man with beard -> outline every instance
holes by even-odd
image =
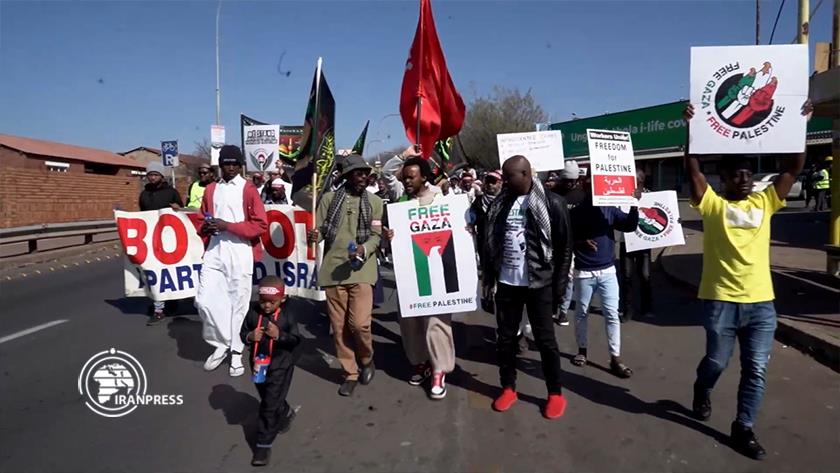
[[[338,359],[342,367],[344,380],[337,393],[342,396],[351,396],[359,381],[365,386],[372,381],[375,371],[371,330],[373,301],[373,287],[378,279],[377,272],[376,252],[381,240],[383,204],[380,198],[366,190],[371,169],[360,155],[352,154],[344,158],[341,179],[345,183],[337,191],[326,193],[318,203],[316,215],[316,227],[309,232],[308,240],[311,245],[324,240],[323,260],[318,275],[320,287],[325,290],[329,315]],[[361,362],[361,373],[356,359]]]
[[[422,385],[427,378],[432,377],[429,398],[436,400],[444,399],[447,392],[445,381],[446,375],[454,370],[455,362],[455,350],[451,324],[451,313],[422,317],[400,317],[399,321],[403,345],[406,355],[413,367],[413,372],[409,379],[409,384],[416,386]],[[433,175],[428,162],[421,157],[417,148],[415,154],[405,161],[401,171],[402,182],[405,192],[400,200],[414,202],[421,206],[428,206],[443,195],[437,187],[430,185]],[[386,229],[385,233],[389,242],[394,236],[394,230]]]

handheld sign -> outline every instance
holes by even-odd
[[[636,173],[634,155],[630,133],[620,131],[587,129],[587,135],[590,159],[593,206],[615,206],[628,205],[635,206],[637,202],[634,196],[636,184]]]
[[[694,107],[694,115],[690,124],[689,151],[694,154],[795,153],[804,151],[807,120],[801,113],[801,108],[808,96],[808,45],[775,45],[766,46],[692,47],[691,54],[690,100]]]

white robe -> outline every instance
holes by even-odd
[[[239,336],[240,328],[249,308],[252,287],[253,259],[253,251],[250,242],[228,232],[219,232],[221,234],[212,236],[204,257],[196,299],[196,305],[203,324],[203,337],[207,343],[217,348],[228,348],[232,351],[242,353],[243,344]],[[228,182],[219,182],[215,188],[213,217],[232,223],[245,221],[243,203],[244,191],[246,182],[240,175]]]

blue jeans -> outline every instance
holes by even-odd
[[[570,275],[568,281],[565,291],[562,303],[559,308],[558,315],[564,313],[569,310],[573,296],[574,286],[575,281],[573,275]]]
[[[587,315],[592,296],[597,290],[601,300],[601,311],[604,316],[610,355],[616,357],[620,356],[621,339],[620,334],[620,323],[618,314],[619,296],[619,285],[616,273],[611,273],[589,278],[575,278],[575,298],[577,305],[575,319],[575,330],[576,340],[579,348],[587,348],[588,339],[587,335],[588,327]]]
[[[706,354],[698,366],[695,390],[709,395],[719,377],[727,366],[734,349],[736,337],[740,348],[741,375],[737,397],[737,422],[745,427],[752,428],[762,402],[766,383],[766,372],[777,323],[776,313],[773,302],[749,303],[738,303],[719,301],[704,301],[704,327],[706,331]]]

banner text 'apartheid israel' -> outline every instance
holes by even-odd
[[[195,230],[200,218],[196,212],[177,212],[170,209],[156,211],[134,212],[115,211],[115,219],[125,254],[125,295],[129,297],[146,296],[158,301],[175,300],[196,296],[205,245]],[[311,213],[296,207],[283,205],[270,205],[266,207],[269,230],[261,236],[263,255],[261,261],[255,263],[253,270],[253,281],[255,285],[266,275],[275,275],[283,279],[287,287],[286,294],[323,301],[324,296],[317,286],[317,274],[316,255],[306,243],[306,233],[313,225]]]

